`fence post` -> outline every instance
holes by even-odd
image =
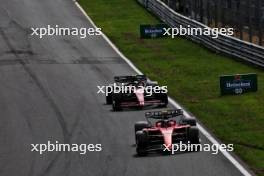
[[[204,21],[204,12],[203,3],[204,5],[203,0],[200,0],[200,5],[199,3],[200,7],[200,22],[203,23]]]
[[[150,0],[145,0],[145,8],[148,8],[148,1]]]
[[[257,20],[255,21],[257,21],[257,25],[256,27],[258,31],[258,37],[259,41],[258,42],[261,47],[262,45],[262,29],[263,31],[262,27],[261,22],[262,24],[261,16],[263,15],[261,11],[261,7],[262,3],[261,5],[260,0],[256,0],[255,6],[256,8],[256,16]]]
[[[249,42],[253,43],[252,42],[252,27],[251,12],[252,8],[251,7],[251,2],[250,1],[252,0],[247,0],[247,9],[248,9],[247,13],[248,17],[247,15],[248,19],[248,28]]]
[[[243,40],[244,36],[243,31],[243,27],[244,23],[243,22],[244,19],[243,16],[244,18],[243,13],[244,15],[243,11],[243,7],[241,2],[239,0],[239,7],[238,11],[239,15],[239,21],[238,19],[239,23],[239,27],[240,35],[240,39]]]
[[[215,26],[217,29],[218,26],[218,21],[219,23],[218,19],[219,21],[218,15],[219,17],[218,13],[219,15],[219,9],[218,11],[219,7],[218,9],[219,1],[220,0],[215,0],[214,7],[214,16],[215,20],[214,18],[215,24],[214,28]]]
[[[206,19],[207,18],[206,22],[207,20],[207,25],[210,26],[211,25],[211,21],[210,10],[210,5],[209,0],[206,0],[206,17],[207,15]]]

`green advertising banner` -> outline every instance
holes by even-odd
[[[220,83],[221,95],[232,95],[242,94],[248,92],[256,92],[258,88],[257,79],[257,74],[240,74],[236,75],[226,75],[220,76]]]
[[[165,37],[167,36],[163,35],[165,32],[164,28],[168,28],[168,25],[164,24],[158,24],[154,25],[140,25],[140,38],[144,39],[148,39],[157,38]]]

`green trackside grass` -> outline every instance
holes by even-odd
[[[155,24],[161,22],[148,12],[134,0],[79,0],[82,6],[98,26],[102,28],[104,32],[131,61],[141,70],[153,80],[159,81],[160,85],[168,85],[170,95],[184,106],[191,112],[222,141],[225,143],[235,143],[235,152],[259,175],[264,175],[264,89],[264,71],[235,61],[232,59],[218,55],[183,38],[145,40],[139,39],[139,24]],[[259,91],[256,93],[250,93],[239,96],[227,96],[221,97],[219,87],[219,76],[223,74],[235,74],[238,73],[257,73],[259,81]]]

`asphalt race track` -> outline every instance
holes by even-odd
[[[0,176],[7,176],[126,176],[146,176],[151,175],[156,176],[160,175],[165,176],[177,175],[182,176],[232,176],[243,175],[222,154],[214,155],[208,152],[200,152],[177,154],[172,156],[152,155],[140,158],[135,155],[133,123],[144,118],[144,111],[133,110],[118,112],[111,112],[111,106],[105,105],[105,99],[103,95],[97,95],[97,85],[105,85],[113,80],[113,75],[126,75],[135,73],[106,42],[101,36],[93,36],[82,39],[75,36],[57,37],[53,36],[41,39],[31,36],[30,28],[51,25],[58,25],[66,27],[93,27],[71,0],[1,0],[0,7],[0,140]],[[89,152],[85,155],[73,152],[52,152],[41,155],[30,151],[30,143],[47,143],[48,140],[64,143],[101,143],[103,147],[103,152]],[[206,139],[202,136],[203,142],[209,143]]]

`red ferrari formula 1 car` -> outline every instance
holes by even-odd
[[[180,143],[199,144],[200,142],[199,135],[199,131],[196,125],[196,120],[194,119],[185,118],[181,109],[175,110],[169,110],[163,111],[147,112],[145,115],[147,121],[141,121],[136,123],[135,126],[136,151],[139,156],[143,156],[147,155],[150,151],[163,151],[165,147],[171,149],[172,145]]]
[[[150,105],[156,105],[162,107],[166,107],[168,103],[168,101],[167,90],[164,89],[164,85],[163,87],[157,86],[159,85],[155,82],[149,81],[146,77],[145,75],[136,75],[134,76],[117,76],[114,78],[115,82],[115,86],[119,86],[125,88],[121,90],[123,91],[117,92],[111,92],[111,94],[106,95],[106,103],[108,104],[112,104],[112,107],[114,111],[118,111],[124,109],[122,108],[135,107],[142,107]],[[114,90],[114,86],[111,86],[113,87],[107,88]],[[123,90],[125,89],[126,91]]]

